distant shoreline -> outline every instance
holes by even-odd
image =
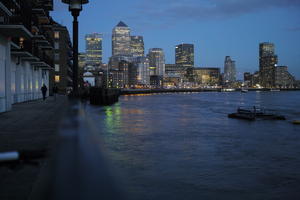
[[[198,89],[122,89],[120,93],[122,94],[120,95],[126,95],[145,94],[166,93],[184,93],[189,92],[189,93],[208,92],[240,92],[241,90],[240,88],[236,89],[234,90],[236,91],[222,91],[222,89],[220,88],[216,88],[208,89],[200,88]],[[248,91],[270,91],[271,93],[271,89],[269,88],[257,89],[253,88],[249,88]],[[295,88],[297,89],[280,89],[280,91],[296,91],[300,91],[300,88]],[[278,92],[280,92],[279,91],[275,91]]]

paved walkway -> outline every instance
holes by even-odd
[[[12,111],[0,114],[0,152],[19,150],[41,150],[46,149],[50,151],[55,143],[57,134],[57,129],[60,121],[67,107],[68,103],[67,97],[63,96],[59,96],[55,101],[53,97],[50,97],[45,101],[40,100],[18,104],[14,105]],[[21,164],[12,169],[5,166],[4,167],[0,165],[0,200],[24,200],[28,198],[32,189],[33,185],[39,174],[41,166],[36,166],[25,164]],[[41,164],[45,163],[46,159],[38,160]]]

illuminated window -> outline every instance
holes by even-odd
[[[58,72],[59,72],[60,69],[58,68],[60,67],[59,64],[55,64],[55,71]]]
[[[54,37],[55,39],[59,39],[59,32],[57,31],[54,32]]]
[[[55,82],[58,83],[60,82],[60,76],[59,75],[55,75]]]

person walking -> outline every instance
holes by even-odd
[[[58,94],[58,88],[56,84],[55,86],[54,84],[53,89],[54,100],[56,100],[57,92]]]
[[[46,94],[47,90],[48,90],[46,85],[44,83],[43,86],[41,88],[42,93],[43,97],[44,102],[46,98]]]

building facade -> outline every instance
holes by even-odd
[[[143,57],[144,55],[144,45],[143,36],[131,36],[130,49],[131,47],[131,53],[133,57]]]
[[[54,83],[58,88],[58,92],[62,94],[67,94],[71,90],[73,83],[73,77],[72,79],[73,73],[73,63],[72,59],[73,57],[72,53],[73,51],[69,33],[67,27],[61,25],[57,23],[56,22],[53,26],[54,50]]]
[[[216,68],[208,67],[202,68],[202,67],[200,68],[195,68],[193,69],[194,79],[195,83],[199,85],[200,86],[216,86],[220,85],[220,68]]]
[[[286,66],[277,66],[275,69],[275,87],[278,88],[292,88],[294,87],[295,79],[288,71],[288,67]]]
[[[53,69],[53,42],[49,31],[52,27],[49,11],[53,9],[53,2],[50,0],[18,0],[10,1],[0,1],[0,80],[0,112],[10,111],[12,104],[22,102],[38,99],[42,97],[41,90],[42,85],[45,84],[49,88],[49,71]]]
[[[150,73],[149,64],[149,60],[148,58],[143,56],[144,57],[137,57],[135,61],[134,62],[137,67],[137,83],[135,84],[146,87],[150,85]]]
[[[91,65],[100,67],[100,66],[102,63],[103,50],[102,49],[102,42],[103,38],[102,34],[96,33],[91,33],[93,34],[88,34],[85,36],[86,46],[86,59],[85,61],[87,65]]]
[[[260,85],[263,87],[271,88],[275,86],[275,68],[278,62],[277,54],[276,56],[275,53],[275,46],[273,43],[269,43],[265,42],[266,43],[260,43],[259,48],[259,67],[260,81]]]
[[[112,33],[112,56],[130,56],[131,54],[131,45],[130,28],[123,22],[121,20],[113,30]]]
[[[150,76],[160,76],[164,77],[165,73],[165,56],[163,50],[164,49],[158,48],[153,48],[149,49],[148,57],[149,61]]]
[[[192,44],[180,44],[175,47],[175,60],[177,65],[180,65],[186,67],[194,67],[194,45]]]
[[[236,80],[236,65],[234,60],[232,60],[230,56],[226,56],[225,58],[224,67],[224,76],[223,80],[225,84],[232,83],[234,83]]]

